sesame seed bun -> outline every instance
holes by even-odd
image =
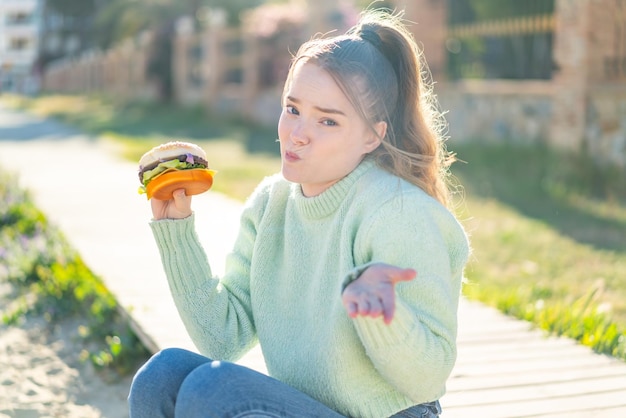
[[[165,160],[187,153],[200,157],[206,160],[206,153],[202,148],[195,144],[187,142],[177,141],[167,142],[153,148],[147,152],[139,159],[139,167],[145,167],[158,161]]]

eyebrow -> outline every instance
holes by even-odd
[[[324,113],[332,114],[336,114],[346,116],[346,114],[342,111],[337,109],[318,107],[320,106],[314,106],[315,109]],[[292,96],[287,96],[286,99],[291,102],[298,104],[301,102],[297,99]]]

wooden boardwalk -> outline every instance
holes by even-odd
[[[542,331],[533,329],[529,323],[508,317],[495,310],[474,302],[462,300],[460,312],[458,361],[448,384],[448,392],[441,401],[445,418],[461,417],[472,418],[542,417],[561,418],[587,417],[620,418],[626,417],[626,363],[610,357],[593,353],[590,349],[566,338],[548,337]]]
[[[127,313],[130,321],[148,347],[153,350],[173,346],[193,348],[174,307],[158,257],[158,253],[147,225],[150,213],[146,200],[136,194],[136,165],[119,159],[99,144],[75,132],[67,131],[59,124],[4,110],[0,106],[0,168],[17,172],[23,186],[30,190],[37,206],[61,229],[92,270],[102,278]],[[585,417],[626,418],[626,363],[600,355],[566,338],[546,338],[543,332],[532,329],[528,323],[512,319],[484,305],[462,300],[459,315],[459,357],[448,384],[448,393],[442,398],[443,418],[490,418],[535,417],[568,418]],[[232,244],[238,220],[239,205],[213,192],[196,198],[198,231],[218,275],[223,268],[224,251]],[[258,346],[240,362],[261,371],[266,369]],[[66,164],[50,164],[49,161],[72,161],[70,170]],[[110,204],[116,205],[118,216],[111,216]],[[31,168],[46,167],[45,176]],[[28,155],[29,164],[23,164],[23,158],[14,157]]]

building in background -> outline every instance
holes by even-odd
[[[29,94],[37,92],[39,84],[39,71],[37,67],[41,22],[41,13],[44,0],[0,0],[0,92],[15,92]]]

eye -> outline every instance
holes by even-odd
[[[331,119],[326,119],[322,121],[322,124],[328,126],[337,126],[338,124],[337,122]]]
[[[287,105],[285,108],[287,113],[294,115],[299,115],[299,111],[293,106],[291,105]]]

